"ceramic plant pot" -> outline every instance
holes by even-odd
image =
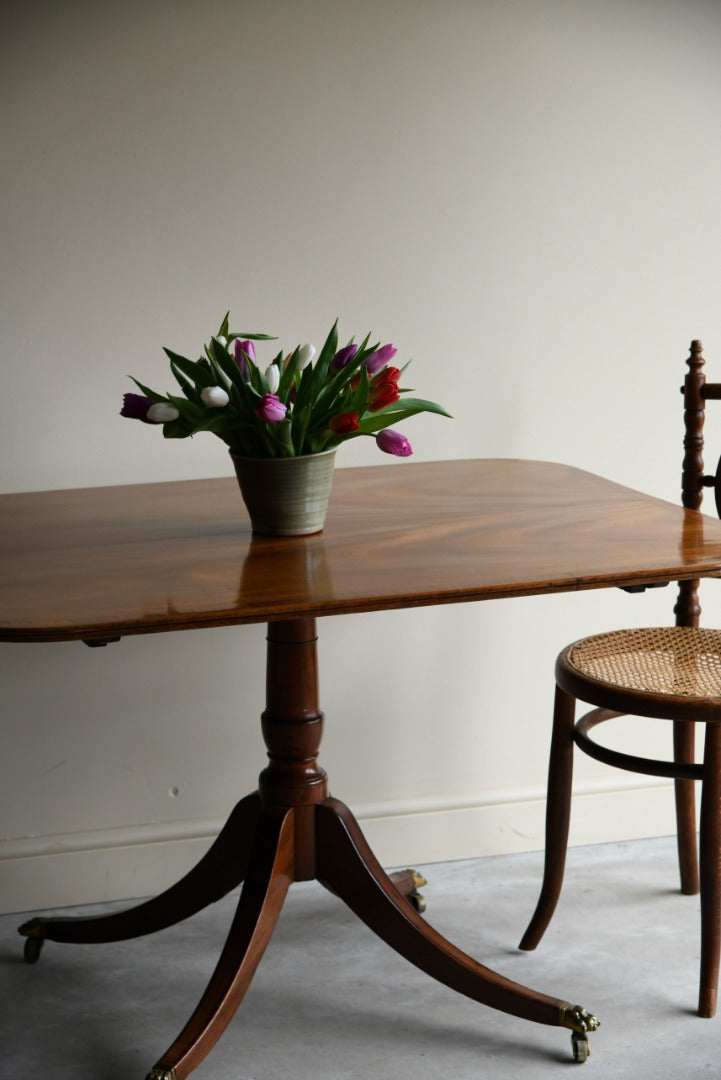
[[[248,458],[230,452],[238,481],[254,532],[268,535],[291,536],[306,535],[321,531],[324,525],[332,483],[336,448],[321,453],[293,457],[271,458]]]

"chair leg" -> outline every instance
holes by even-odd
[[[538,945],[554,913],[560,894],[564,872],[570,820],[573,761],[573,731],[576,700],[557,687],[556,692],[548,777],[546,817],[546,840],[543,884],[535,912],[519,945],[521,950],[533,950]]]
[[[700,889],[697,848],[695,803],[695,781],[687,779],[675,779],[675,791],[678,853],[681,888],[682,894],[695,895]],[[695,754],[695,723],[686,721],[673,721],[674,760],[678,763],[693,763]]]
[[[698,1011],[700,1016],[709,1018],[715,1016],[717,999],[721,945],[721,729],[718,725],[709,723],[706,728],[701,807],[700,838],[701,864],[701,964]]]

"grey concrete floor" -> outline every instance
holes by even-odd
[[[591,1038],[591,1056],[584,1065],[573,1064],[567,1031],[524,1022],[470,1002],[429,979],[378,941],[341,903],[313,882],[292,886],[277,929],[244,1002],[226,1032],[193,1076],[201,1080],[279,1080],[291,1075],[298,1080],[383,1080],[406,1075],[459,1080],[547,1080],[583,1067],[586,1080],[622,1080],[721,1077],[721,1017],[704,1021],[695,1015],[698,968],[698,898],[684,897],[677,891],[674,840],[662,839],[572,849],[561,904],[543,942],[535,953],[521,953],[515,948],[535,903],[540,878],[541,855],[503,856],[426,866],[427,920],[463,949],[505,975],[551,995],[582,1004],[600,1016],[603,1026]],[[214,966],[237,900],[234,893],[189,921],[151,937],[119,944],[80,946],[47,943],[37,966],[24,964],[16,928],[24,916],[0,917],[0,1077],[63,1080],[141,1080],[187,1020]],[[122,905],[95,905],[71,913],[107,911]]]

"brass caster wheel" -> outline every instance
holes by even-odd
[[[427,880],[418,871],[411,869],[404,870],[395,871],[389,875],[391,881],[417,913],[422,914],[426,911],[426,900],[418,890],[427,884]]]
[[[573,1055],[574,1061],[581,1064],[586,1061],[590,1054],[590,1044],[587,1035],[573,1031],[571,1036]]]
[[[426,878],[416,870],[412,870],[407,872],[411,875],[412,887],[407,894],[407,899],[411,905],[418,914],[424,914],[427,906],[425,897],[417,890],[428,883]]]
[[[414,888],[407,896],[407,900],[418,914],[422,914],[426,911],[427,903],[425,897]]]
[[[159,1068],[155,1067],[146,1076],[145,1080],[176,1080],[176,1076],[175,1069],[169,1069]]]
[[[588,1032],[597,1030],[600,1025],[599,1019],[581,1006],[565,1003],[561,1006],[560,1015],[560,1025],[571,1029],[573,1057],[577,1063],[584,1063],[590,1054],[590,1047],[587,1035]]]
[[[24,945],[24,959],[26,963],[34,964],[38,961],[45,938],[45,925],[47,920],[42,917],[35,917],[18,928],[18,932],[26,938]]]
[[[44,938],[40,937],[29,937],[25,940],[23,952],[24,961],[29,964],[37,963],[44,943]]]

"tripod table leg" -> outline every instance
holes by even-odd
[[[581,1008],[536,992],[505,978],[476,961],[449,942],[427,924],[402,897],[377,862],[350,811],[336,799],[327,799],[316,808],[318,849],[317,877],[329,886],[377,935],[408,960],[447,986],[479,1002],[513,1015],[545,1024],[569,1027],[583,1033],[598,1026],[598,1020]]]
[[[86,944],[124,940],[152,933],[176,924],[223,897],[243,880],[260,811],[258,794],[251,794],[237,804],[217,838],[203,857],[183,878],[161,894],[134,907],[109,915],[93,917],[35,917],[19,927],[19,933],[26,937],[25,958],[29,963],[37,960],[44,939],[61,942]]]
[[[265,814],[259,823],[252,859],[229,934],[215,970],[194,1012],[178,1037],[149,1073],[147,1080],[183,1080],[205,1058],[229,1023],[248,988],[274,929],[289,886],[293,878],[294,844],[293,809]]]

